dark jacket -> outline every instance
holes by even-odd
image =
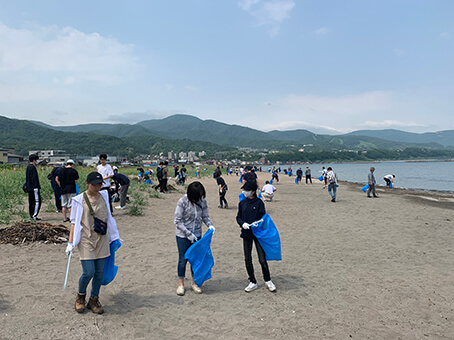
[[[128,185],[130,182],[129,178],[126,176],[122,174],[117,173],[113,175],[112,179],[113,179],[115,183],[117,183],[121,185]]]
[[[256,197],[251,199],[245,198],[239,203],[237,216],[236,219],[240,227],[242,227],[243,223],[245,222],[250,224],[256,221],[261,219],[266,213],[265,206],[262,200]],[[241,228],[241,238],[253,238],[252,230],[248,229],[246,230]]]
[[[26,183],[27,191],[30,192],[34,191],[34,189],[41,189],[40,185],[38,173],[36,168],[34,164],[29,164],[26,169]]]

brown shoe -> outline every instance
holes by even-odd
[[[87,306],[88,309],[92,310],[93,313],[99,314],[103,314],[104,312],[104,310],[100,302],[99,301],[99,297],[91,298],[90,296]]]
[[[80,294],[78,293],[76,297],[75,308],[75,310],[79,313],[83,313],[85,309],[85,300],[86,294]]]

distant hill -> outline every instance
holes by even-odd
[[[415,133],[406,132],[398,130],[392,129],[387,129],[383,130],[361,130],[355,131],[343,136],[368,136],[397,142],[410,143],[436,143],[440,144],[444,146],[454,146],[454,130],[448,130],[436,132],[431,132],[419,134]]]
[[[186,151],[204,151],[211,153],[222,151],[231,151],[235,150],[234,148],[206,142],[195,141],[187,139],[168,139],[148,134],[141,136],[126,136],[121,138],[109,135],[90,132],[76,132],[62,131],[46,127],[42,125],[23,120],[10,119],[5,117],[0,116],[0,147],[16,148],[16,154],[27,155],[29,150],[44,149],[61,149],[65,150],[69,153],[73,153],[85,155],[96,155],[102,153],[107,153],[113,155],[128,157],[140,154],[152,154],[162,152],[168,152],[172,150],[175,152]],[[129,126],[108,126],[109,129],[128,129]]]
[[[178,114],[170,116],[163,119],[155,119],[143,121],[132,125],[124,124],[99,124],[81,125],[66,127],[52,127],[62,131],[101,133],[119,137],[128,136],[145,136],[149,134],[169,139],[185,138],[190,140],[207,142],[237,147],[247,147],[259,149],[278,150],[288,151],[297,148],[307,147],[311,143],[310,150],[336,150],[340,149],[361,150],[367,150],[380,148],[385,149],[402,149],[408,147],[442,148],[446,145],[454,145],[449,143],[445,144],[438,143],[436,138],[432,140],[428,138],[421,142],[416,139],[412,141],[407,141],[395,139],[388,139],[371,133],[339,135],[339,136],[315,134],[307,130],[276,131],[264,132],[243,126],[226,124],[212,120],[202,120],[194,116]]]

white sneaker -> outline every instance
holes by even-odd
[[[198,286],[195,284],[193,284],[192,287],[193,292],[197,294],[202,294],[202,289]]]
[[[258,285],[255,283],[250,282],[248,286],[245,289],[246,292],[250,292],[258,288]]]
[[[276,287],[272,281],[271,280],[266,282],[265,283],[265,284],[269,291],[272,292],[276,291]]]
[[[178,286],[177,290],[176,291],[177,295],[182,296],[185,294],[185,290],[184,286]]]
[[[122,209],[120,210],[126,209],[126,206],[116,206],[115,209]]]

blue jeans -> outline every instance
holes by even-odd
[[[176,236],[176,239],[179,257],[178,262],[177,270],[178,278],[180,279],[184,279],[186,270],[187,259],[185,259],[185,254],[186,252],[192,244],[187,238],[183,238]],[[192,273],[192,268],[191,271]]]
[[[335,199],[336,198],[337,184],[335,183],[333,183],[328,185],[328,191],[331,196],[331,197]]]
[[[85,294],[89,283],[93,278],[92,284],[91,297],[93,298],[99,296],[99,293],[103,276],[104,265],[106,258],[90,260],[81,260],[83,272],[80,278],[79,283],[79,294]]]

